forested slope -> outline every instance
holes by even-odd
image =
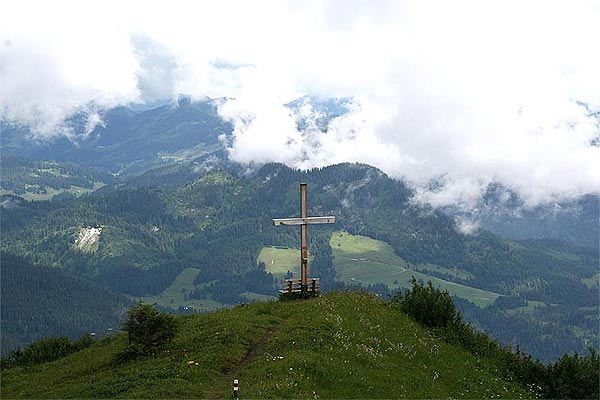
[[[129,302],[125,297],[110,292],[90,282],[66,274],[60,270],[33,265],[23,258],[1,252],[0,256],[1,268],[1,283],[2,302],[1,306],[2,344],[2,354],[22,345],[49,335],[65,335],[74,338],[93,331],[100,337],[117,332]]]

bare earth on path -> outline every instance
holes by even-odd
[[[247,365],[263,352],[265,346],[277,330],[277,327],[270,327],[262,337],[241,359],[238,363],[227,371],[223,376],[219,378],[215,384],[215,387],[213,391],[206,393],[205,398],[208,399],[213,400],[225,398],[233,398],[232,382]],[[228,389],[230,390],[230,394],[226,395]]]

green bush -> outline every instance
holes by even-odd
[[[72,342],[67,336],[49,337],[43,338],[30,344],[24,350],[17,349],[2,357],[0,361],[0,366],[2,369],[36,364],[53,361],[88,347],[94,343],[94,339],[89,335],[85,335],[80,338]]]
[[[430,280],[426,285],[417,281],[413,275],[412,280],[412,289],[407,289],[404,293],[398,292],[391,300],[399,304],[401,310],[423,325],[432,328],[443,328],[452,325],[461,321],[460,315],[457,311],[453,302],[447,291],[442,291],[434,287]]]
[[[593,399],[598,399],[600,395],[600,357],[594,348],[589,348],[590,354],[587,356],[580,356],[576,353],[572,355],[565,354],[555,363],[549,366],[549,375],[547,391],[549,398]]]
[[[127,353],[135,355],[143,355],[150,354],[163,345],[167,343],[175,336],[176,330],[176,320],[172,315],[160,312],[154,308],[154,304],[144,304],[141,300],[140,303],[133,306],[127,312],[127,318],[122,329],[128,333],[128,346]]]

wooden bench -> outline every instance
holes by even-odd
[[[301,279],[286,279],[284,282],[284,288],[279,290],[279,293],[283,294],[300,293],[302,292],[302,283]],[[320,278],[308,278],[307,283],[307,292],[315,292],[319,291],[320,287]]]

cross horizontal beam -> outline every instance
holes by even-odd
[[[315,217],[297,218],[293,218],[273,219],[274,226],[285,225],[297,225],[320,224],[330,224],[335,223],[335,216],[327,216],[323,217]]]

